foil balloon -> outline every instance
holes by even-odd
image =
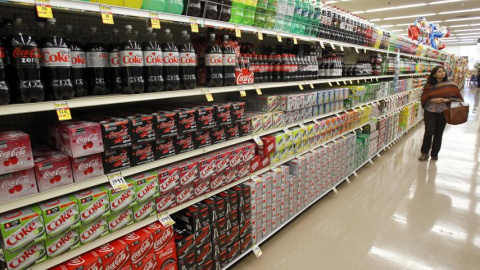
[[[413,24],[408,27],[408,35],[410,39],[417,41],[421,44],[425,44],[430,46],[436,49],[442,49],[445,47],[445,43],[441,42],[441,38],[450,36],[450,30],[445,27],[441,27],[437,24],[429,23],[428,22],[425,17],[418,17]]]

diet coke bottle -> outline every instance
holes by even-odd
[[[143,46],[143,51],[144,63],[143,74],[145,82],[145,92],[156,92],[163,91],[164,87],[164,83],[162,71],[163,65],[163,56],[161,46],[156,34],[151,27],[147,27],[147,32]]]
[[[90,36],[93,36],[93,38],[90,42],[86,44],[87,73],[87,77],[88,87],[91,95],[103,95],[111,93],[107,85],[109,62],[109,57],[107,47],[103,41],[102,43],[102,38],[97,31],[97,27],[90,27]]]
[[[4,105],[9,104],[10,100],[10,92],[7,84],[6,83],[5,68],[6,60],[5,62],[6,57],[4,44],[4,40],[0,38],[0,105]]]
[[[110,87],[112,93],[122,93],[121,81],[120,50],[120,39],[119,30],[116,28],[113,29],[113,34],[108,44],[109,67],[108,72],[108,84]]]
[[[215,34],[210,34],[210,39],[207,47],[205,53],[205,63],[207,75],[206,82],[207,82],[207,86],[212,87],[217,87],[222,86],[223,82],[222,69],[222,51],[220,47],[216,44],[215,39]]]
[[[23,24],[23,20],[20,16],[15,19],[14,29],[9,36],[7,40],[7,48],[10,53],[10,64],[7,71],[8,78],[11,78],[11,84],[12,90],[19,96],[19,100],[23,102],[39,102],[44,100],[44,86],[40,79],[40,62],[41,54],[34,37],[29,32],[28,28]]]
[[[120,60],[122,83],[122,90],[124,94],[128,94],[143,93],[144,89],[143,68],[143,53],[142,48],[140,42],[137,41],[137,37],[134,36],[131,25],[126,25],[125,27],[126,31],[121,41],[120,48]]]
[[[236,80],[235,75],[235,66],[236,56],[234,48],[228,44],[229,35],[224,35],[224,40],[222,46],[223,62],[222,60],[223,66],[223,85],[225,86],[229,86],[234,85]]]
[[[183,89],[192,89],[196,87],[196,82],[195,71],[197,64],[197,57],[195,53],[194,48],[190,41],[190,36],[185,29],[182,33],[181,39],[179,40],[178,45],[180,53],[179,52],[180,62],[180,76]]]
[[[72,29],[72,25],[67,24],[65,27],[65,35],[67,39],[71,52],[71,64],[70,77],[76,97],[86,96],[88,93],[86,82],[86,60],[85,51],[83,45],[80,41],[81,38],[73,33]]]
[[[180,89],[179,64],[179,54],[178,49],[173,40],[172,35],[169,29],[165,29],[165,39],[162,44],[163,56],[164,67],[163,68],[163,77],[165,81],[165,90],[167,91],[176,90]]]

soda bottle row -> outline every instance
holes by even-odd
[[[253,68],[254,77],[255,82],[285,82],[290,81],[313,80],[317,78],[318,70],[318,64],[316,58],[312,56],[296,56],[292,54],[263,55],[251,54],[247,54],[246,57],[250,59],[251,64]]]
[[[325,58],[322,58],[318,66],[318,78],[323,79],[339,78],[342,77],[342,70],[343,64],[340,57],[329,57]]]

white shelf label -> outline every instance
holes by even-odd
[[[259,246],[258,245],[254,245],[252,249],[252,250],[257,258],[261,256],[263,254]]]
[[[175,222],[170,216],[167,212],[161,212],[163,213],[158,214],[158,219],[162,224],[164,227],[168,227],[171,226],[175,224]]]
[[[263,142],[258,136],[255,136],[253,137],[254,141],[258,144],[256,145],[263,146]]]
[[[115,172],[117,173],[112,173],[107,175],[107,179],[108,179],[113,189],[118,190],[124,190],[128,188],[128,186],[124,178],[121,173],[122,172]]]

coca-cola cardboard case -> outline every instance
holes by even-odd
[[[0,175],[24,170],[32,168],[34,166],[32,150],[29,135],[25,133],[18,131],[0,131]]]
[[[54,258],[70,250],[80,247],[81,243],[80,240],[80,236],[77,228],[66,231],[60,234],[55,237],[50,237],[45,240],[45,245],[48,258]]]
[[[117,213],[123,210],[128,207],[131,207],[137,204],[135,187],[133,183],[127,183],[128,188],[123,190],[118,189],[114,189],[110,184],[106,184],[101,187],[108,191],[108,195],[110,204],[111,213]]]
[[[177,126],[178,120],[178,116],[177,112],[169,111],[155,111],[157,112],[152,112],[151,114],[156,120],[155,125],[156,123],[155,129],[156,137],[157,139],[175,136],[178,134]]]
[[[32,195],[38,193],[37,183],[35,178],[35,174],[33,169],[28,169],[26,170],[0,175],[0,203],[4,203],[13,200]]]
[[[177,205],[176,200],[176,188],[165,192],[162,192],[159,197],[155,199],[157,213],[160,213],[165,211]]]
[[[20,270],[29,269],[33,266],[46,260],[47,258],[46,253],[46,249],[43,241],[39,243],[32,244],[15,252],[4,251],[4,256],[7,267],[10,270]]]
[[[187,230],[188,229],[183,229],[178,227],[174,227],[174,236],[175,242],[177,249],[177,254],[178,260],[181,260],[190,254],[195,254],[196,250],[195,242],[193,233]]]
[[[180,175],[180,185],[181,185],[185,186],[193,183],[199,179],[199,170],[198,161],[193,159],[191,159],[184,162],[178,163],[175,165],[178,166],[178,167]]]
[[[155,256],[156,255],[152,253],[147,255],[135,264],[132,264],[132,270],[153,270],[158,269],[156,260]]]
[[[154,161],[155,155],[155,145],[156,147],[155,141],[148,141],[150,142],[146,142],[137,144],[133,144],[131,148],[131,166],[136,166],[148,163]]]
[[[155,151],[155,160],[157,160],[175,155],[176,153],[177,137],[175,136],[171,136],[173,137],[169,137],[158,139],[156,140]]]
[[[63,232],[72,228],[77,228],[80,224],[80,214],[77,200],[74,196],[68,195],[63,197],[40,203],[38,205],[41,209],[46,231],[48,237],[52,237],[58,235]]]
[[[126,182],[131,183],[134,185],[136,196],[136,200],[138,203],[142,203],[152,198],[158,197],[159,193],[158,194],[159,189],[158,176],[155,172],[145,172],[139,174],[128,177],[125,178]]]
[[[215,108],[212,106],[206,106],[192,105],[184,104],[186,105],[181,105],[187,107],[196,111],[195,114],[197,122],[197,128],[201,130],[208,129],[215,127]]]
[[[131,124],[131,132],[132,144],[135,144],[155,140],[155,121],[154,117],[150,114],[139,114],[127,112],[119,111],[111,113],[116,116],[122,117],[130,120]]]
[[[202,180],[209,179],[215,172],[216,174],[217,162],[217,156],[212,154],[211,155],[207,155],[202,157],[198,159],[199,165],[199,179]]]
[[[212,129],[211,137],[212,141],[212,144],[216,144],[227,141],[226,140],[226,129],[228,129],[224,126],[219,126],[221,127],[216,127]]]
[[[31,244],[43,242],[46,238],[45,228],[43,219],[40,208],[36,206],[31,206],[1,214],[0,217],[0,229],[2,242],[1,243],[3,250],[13,252],[17,251]]]
[[[132,207],[128,207],[124,209],[123,210],[116,213],[112,213],[108,218],[108,223],[109,231],[112,233],[121,229],[129,225],[133,224],[134,220],[133,215],[134,217],[133,209]]]
[[[73,172],[74,181],[79,182],[94,178],[99,176],[104,175],[104,171],[103,167],[102,156],[101,154],[96,154],[77,158],[70,158],[72,168]]]
[[[202,130],[195,132],[194,141],[194,145],[195,149],[198,149],[206,147],[211,145],[212,143],[212,137],[211,139],[212,134],[212,130],[210,129],[206,130]]]
[[[107,151],[102,154],[104,169],[105,174],[109,174],[110,173],[115,172],[126,169],[131,167],[130,155],[131,149],[129,148],[120,148],[113,150]]]
[[[81,270],[86,269],[90,270],[97,269],[105,269],[112,270],[115,268],[105,268],[106,265],[99,255],[94,251],[90,251],[74,258],[62,264],[48,270]]]
[[[103,267],[104,270],[115,270],[122,269],[127,266],[131,265],[130,261],[130,257],[131,253],[128,246],[126,242],[121,239],[117,239],[96,249],[95,252],[100,256]]]
[[[88,224],[83,225],[79,226],[80,240],[82,244],[87,244],[99,238],[104,236],[109,233],[109,227],[107,217],[102,217]]]
[[[196,254],[196,258],[197,266],[199,265],[203,265],[207,262],[212,259],[212,245],[213,244],[209,243],[205,245],[200,249],[197,249]]]
[[[69,158],[67,155],[61,152],[52,150],[41,150],[37,151],[34,151],[34,168],[37,181],[38,188],[40,192],[46,191],[68,185],[73,183],[73,176]]]
[[[131,136],[131,122],[125,118],[113,117],[102,115],[89,115],[84,118],[89,120],[100,124],[103,136],[104,148],[105,150],[109,150],[131,146],[132,141]]]
[[[156,206],[155,199],[153,198],[151,199],[146,201],[142,203],[136,204],[138,205],[133,206],[133,213],[135,222],[141,221],[142,220],[154,214],[155,214]]]
[[[153,170],[152,173],[158,175],[158,180],[160,195],[161,196],[167,193],[167,192],[177,188],[180,186],[180,173],[178,165],[173,164],[173,165],[158,168]]]
[[[138,262],[142,259],[153,250],[153,240],[152,236],[148,230],[144,229],[140,229],[127,235],[121,238],[127,245],[129,252],[131,256],[131,261],[132,265]]]
[[[156,252],[156,259],[158,268],[156,269],[165,270],[177,270],[177,261],[176,246],[174,242],[166,245]]]
[[[195,139],[194,139],[196,132],[191,132],[193,133],[186,133],[178,135],[176,141],[176,153],[179,154],[187,152],[192,151],[195,149]]]
[[[74,196],[77,200],[79,205],[81,224],[86,224],[91,222],[103,216],[106,216],[110,214],[110,207],[108,194],[108,190],[102,187],[96,187],[98,188],[87,189],[74,194]]]
[[[239,136],[242,137],[244,136],[251,135],[253,130],[252,123],[252,122],[251,118],[246,118],[245,120],[238,122],[239,128]]]
[[[210,224],[209,209],[206,205],[202,204],[194,204],[184,209],[179,212],[174,213],[172,217],[175,221],[183,226],[189,230],[195,232],[201,229]]]
[[[51,141],[57,142],[53,145],[59,150],[75,158],[104,152],[104,148],[100,124],[87,121],[67,121],[54,124],[49,129],[53,131],[48,133],[52,136]]]
[[[245,111],[245,107],[246,103],[244,102],[233,102],[229,104],[231,104],[231,108],[232,114],[231,112],[232,118],[232,122],[234,123],[238,122],[243,121],[246,119]]]
[[[231,140],[239,137],[240,136],[239,125],[237,123],[227,126],[226,127],[226,140]]]
[[[153,242],[153,251],[156,253],[161,252],[163,248],[170,244],[174,244],[173,230],[171,226],[167,227],[163,226],[160,222],[155,222],[143,228],[149,231],[152,236]]]

